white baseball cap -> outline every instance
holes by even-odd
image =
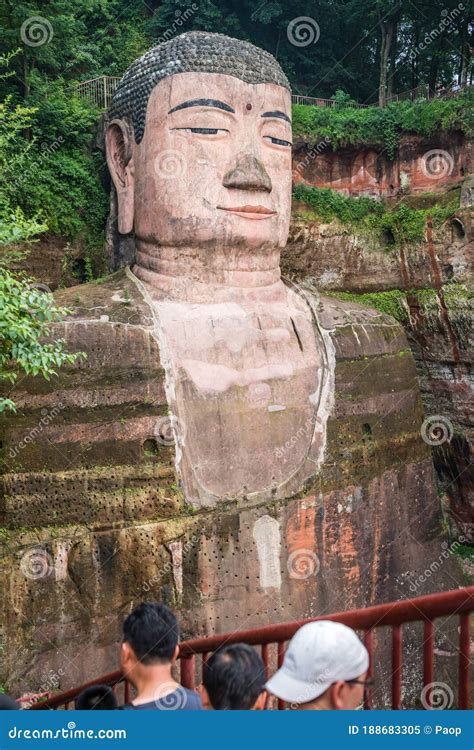
[[[300,704],[312,701],[321,695],[335,682],[341,680],[351,680],[357,678],[366,672],[369,666],[369,655],[365,647],[352,629],[340,623],[331,621],[316,621],[302,626],[290,641],[281,667],[266,684],[266,688],[279,698],[287,702]]]

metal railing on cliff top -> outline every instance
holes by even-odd
[[[75,88],[80,95],[93,103],[97,108],[105,110],[110,104],[112,97],[121,77],[101,76],[76,84]],[[424,84],[407,91],[387,97],[387,103],[395,101],[425,99],[437,97],[446,97],[457,96],[466,91],[470,86],[463,87],[456,90],[445,90],[431,93],[428,84]],[[341,108],[349,107],[354,108],[364,108],[378,106],[378,103],[364,104],[352,102],[341,102],[334,99],[329,99],[299,95],[294,94],[292,98],[292,103],[310,106]]]
[[[286,644],[303,624],[318,620],[331,620],[343,623],[363,633],[364,641],[370,655],[370,674],[373,669],[373,638],[376,628],[391,627],[391,709],[402,709],[403,627],[406,623],[423,622],[423,685],[425,689],[424,708],[431,708],[432,704],[430,687],[434,681],[435,621],[438,617],[455,616],[459,618],[458,667],[458,686],[456,706],[460,709],[468,709],[470,698],[470,614],[474,609],[474,586],[440,593],[313,618],[189,640],[181,643],[179,652],[181,684],[190,689],[195,689],[197,679],[201,679],[208,656],[222,644],[241,642],[260,647],[267,677],[270,676],[271,649],[276,652],[276,667],[282,666]],[[119,670],[33,705],[30,710],[69,709],[74,700],[84,688],[97,684],[111,685],[115,690],[123,687],[122,697],[124,702],[130,701],[130,687],[123,673]],[[368,692],[364,705],[365,710],[372,708],[372,696]],[[284,701],[278,701],[278,710],[286,707]],[[200,664],[195,664],[198,657]]]

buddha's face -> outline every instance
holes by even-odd
[[[133,201],[133,228],[138,239],[167,246],[218,245],[222,247],[246,246],[256,248],[284,247],[289,225],[291,193],[291,95],[285,88],[274,84],[251,85],[231,76],[208,73],[182,73],[163,79],[152,91],[147,108],[145,134],[140,144],[129,143],[131,156],[126,179],[117,179],[119,124],[109,130],[108,159],[119,196],[120,231],[131,231],[130,201]]]

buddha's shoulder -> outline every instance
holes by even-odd
[[[57,304],[65,307],[68,311],[66,319],[66,324],[108,323],[112,326],[118,325],[151,328],[153,324],[153,317],[151,308],[144,293],[142,284],[136,279],[128,268],[124,268],[112,274],[85,284],[60,290],[55,293],[55,299]]]
[[[303,287],[302,291],[312,308],[316,323],[322,331],[329,333],[335,346],[337,359],[356,358],[366,357],[403,352],[408,352],[408,345],[403,327],[395,318],[375,308],[361,304],[350,298],[319,294],[318,292]]]

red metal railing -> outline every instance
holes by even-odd
[[[303,624],[321,619],[338,621],[364,633],[364,641],[370,655],[372,671],[373,635],[376,628],[392,627],[392,659],[391,704],[393,709],[401,709],[402,683],[402,649],[403,627],[405,623],[424,622],[423,659],[423,686],[433,683],[434,671],[434,652],[435,618],[450,616],[459,616],[459,642],[458,709],[469,709],[470,671],[470,646],[469,615],[474,609],[474,586],[436,594],[308,619],[185,641],[180,644],[180,672],[182,685],[193,690],[196,685],[196,657],[201,656],[201,674],[209,654],[223,644],[242,642],[261,647],[261,653],[267,674],[270,675],[270,648],[276,643],[276,666],[280,666],[283,660],[286,643]],[[32,706],[30,710],[67,709],[82,690],[94,684],[106,684],[115,688],[122,683],[124,687],[123,700],[129,701],[129,685],[121,671],[116,671],[42,702]],[[371,695],[367,694],[364,708],[371,709]],[[278,701],[278,709],[285,708],[284,702]]]

